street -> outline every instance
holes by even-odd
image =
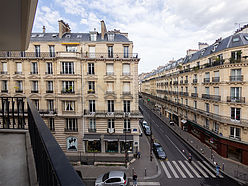
[[[152,131],[154,137],[162,146],[164,150],[167,155],[167,161],[160,161],[160,164],[162,171],[161,175],[155,180],[160,182],[161,185],[171,185],[175,186],[184,185],[191,185],[189,186],[198,185],[228,185],[232,186],[239,185],[236,181],[224,175],[220,175],[219,177],[216,177],[216,173],[214,168],[203,159],[203,158],[196,154],[191,149],[181,138],[174,134],[174,132],[151,111],[140,102],[140,107],[143,111],[144,119],[151,125]],[[192,155],[192,161],[190,164],[187,159],[190,152]]]

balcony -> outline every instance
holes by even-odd
[[[129,72],[123,72],[122,75],[125,76],[130,76],[132,74]]]
[[[188,84],[188,80],[186,80],[185,79],[184,84]]]
[[[131,129],[129,128],[125,128],[124,130],[123,128],[123,133],[131,133]]]
[[[46,114],[53,114],[51,115],[57,114],[57,111],[54,109],[53,108],[49,109],[45,110],[47,109],[39,109],[39,113],[43,115]]]
[[[22,59],[29,58],[52,58],[56,57],[56,56],[54,52],[54,56],[49,53],[51,52],[42,52],[38,53],[34,52],[24,52],[26,53],[18,52],[13,52],[9,53],[5,52],[0,52],[0,58],[13,58],[20,59],[24,58]]]
[[[52,75],[54,73],[51,71],[49,72],[45,72],[46,75]]]
[[[212,81],[213,83],[217,83],[220,82],[220,77],[212,77]]]
[[[65,127],[64,132],[78,132],[78,128],[66,128]]]
[[[236,76],[230,76],[230,82],[242,82],[243,80],[243,75],[240,75]]]
[[[35,72],[30,72],[31,75],[36,74],[38,74],[38,71],[33,71]]]
[[[245,97],[241,97],[227,96],[227,102],[236,103],[245,103]]]
[[[210,82],[210,78],[204,78],[204,83],[209,83]]]
[[[88,128],[88,132],[91,133],[96,133],[96,129]]]
[[[22,74],[22,72],[18,71],[16,71],[15,74]]]
[[[62,89],[61,94],[75,94],[74,90],[63,90]]]
[[[191,97],[198,97],[198,93],[191,93]]]
[[[123,91],[123,95],[131,95],[131,92],[129,91]]]
[[[136,111],[126,112],[123,110],[114,110],[114,112],[108,112],[108,110],[97,110],[94,112],[92,112],[88,110],[84,110],[84,113],[85,117],[107,118],[121,118],[119,119],[124,118],[143,118],[139,111]]]
[[[38,93],[38,90],[31,90],[31,93]]]
[[[221,96],[217,95],[216,95],[202,94],[202,99],[206,99],[216,101],[221,101]]]
[[[91,89],[89,91],[88,89],[88,94],[95,94],[95,90]]]
[[[173,84],[174,85],[178,85],[178,81],[174,81]]]
[[[1,90],[1,93],[8,93],[8,90]]]
[[[107,96],[108,95],[112,95],[116,93],[113,91],[106,91]]]
[[[8,74],[8,72],[6,71],[1,71],[1,74]]]
[[[72,72],[68,72],[62,71],[59,73],[62,75],[74,75],[76,73]]]
[[[106,76],[113,76],[114,74],[114,72],[106,72]]]
[[[53,90],[47,90],[46,93],[53,93]]]
[[[180,84],[182,85],[183,84],[183,80],[180,80]]]
[[[15,90],[16,93],[23,93],[23,90]]]
[[[3,98],[0,99],[5,102],[9,102],[10,107],[7,107],[8,111],[2,115],[4,123],[0,123],[0,140],[5,144],[0,147],[3,152],[9,152],[3,154],[4,164],[1,165],[1,169],[4,173],[1,177],[1,183],[4,185],[58,185],[64,186],[71,185],[84,185],[83,181],[78,175],[67,158],[36,109],[29,98],[26,105],[25,98],[19,98],[15,97]],[[20,105],[27,106],[28,113],[24,113],[24,109],[21,109]],[[14,125],[8,118],[14,116],[15,118],[15,123]],[[12,110],[16,110],[15,114]],[[24,122],[28,121],[28,123]]]
[[[241,141],[241,137],[239,136],[230,135],[229,138],[232,139],[236,140]]]
[[[193,84],[196,84],[198,80],[197,79],[193,79]]]
[[[80,58],[81,57],[81,53],[77,52],[68,52],[64,51],[66,52],[57,52],[57,53],[56,57],[67,58]]]
[[[81,54],[81,58],[86,59],[84,58],[88,59],[87,58],[93,59],[97,58],[95,59],[138,59],[138,53],[128,53],[130,54],[122,53],[115,53],[111,54],[107,53],[90,53],[86,52]]]

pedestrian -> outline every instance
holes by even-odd
[[[137,186],[137,176],[135,172],[133,175],[133,186]]]
[[[219,167],[218,163],[216,163],[216,176],[219,176],[220,166]]]
[[[192,156],[190,152],[189,155],[188,160],[190,164],[192,160]]]
[[[137,158],[140,159],[141,155],[141,153],[139,151],[137,154]]]

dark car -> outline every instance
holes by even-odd
[[[145,126],[144,129],[144,133],[148,136],[150,136],[152,134],[150,126]]]
[[[162,147],[159,143],[153,143],[153,149],[154,153],[158,159],[162,159],[162,160],[166,159],[167,156],[166,155]]]

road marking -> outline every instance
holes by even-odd
[[[215,172],[217,171],[213,168],[212,169],[212,165],[211,167],[206,161],[203,161],[205,165],[207,165],[209,168],[210,169]],[[220,173],[219,176],[220,178],[224,178]]]
[[[148,185],[160,186],[160,183],[158,182],[137,182],[137,185],[150,186]],[[130,182],[130,185],[133,185],[133,182]]]
[[[189,175],[190,178],[193,178],[193,176],[185,166],[182,162],[183,161],[179,161],[180,164],[188,175]]]
[[[206,178],[210,177],[197,165],[193,160],[192,162],[196,168],[200,171],[205,178]]]
[[[185,174],[183,172],[176,162],[174,161],[172,161],[175,166],[183,178],[186,178]]]
[[[161,161],[161,164],[164,170],[166,175],[167,175],[168,178],[172,178],[170,174],[163,161]]]
[[[173,174],[174,174],[175,178],[179,178],[179,176],[178,175],[169,161],[167,161],[167,163]]]
[[[217,177],[213,174],[212,173],[212,172],[205,167],[200,161],[196,161],[199,163],[197,164],[201,164],[200,165],[208,174],[214,178],[215,178]]]
[[[185,162],[188,166],[194,173],[198,178],[202,178],[201,177],[196,171],[190,164],[189,162],[185,160]]]

